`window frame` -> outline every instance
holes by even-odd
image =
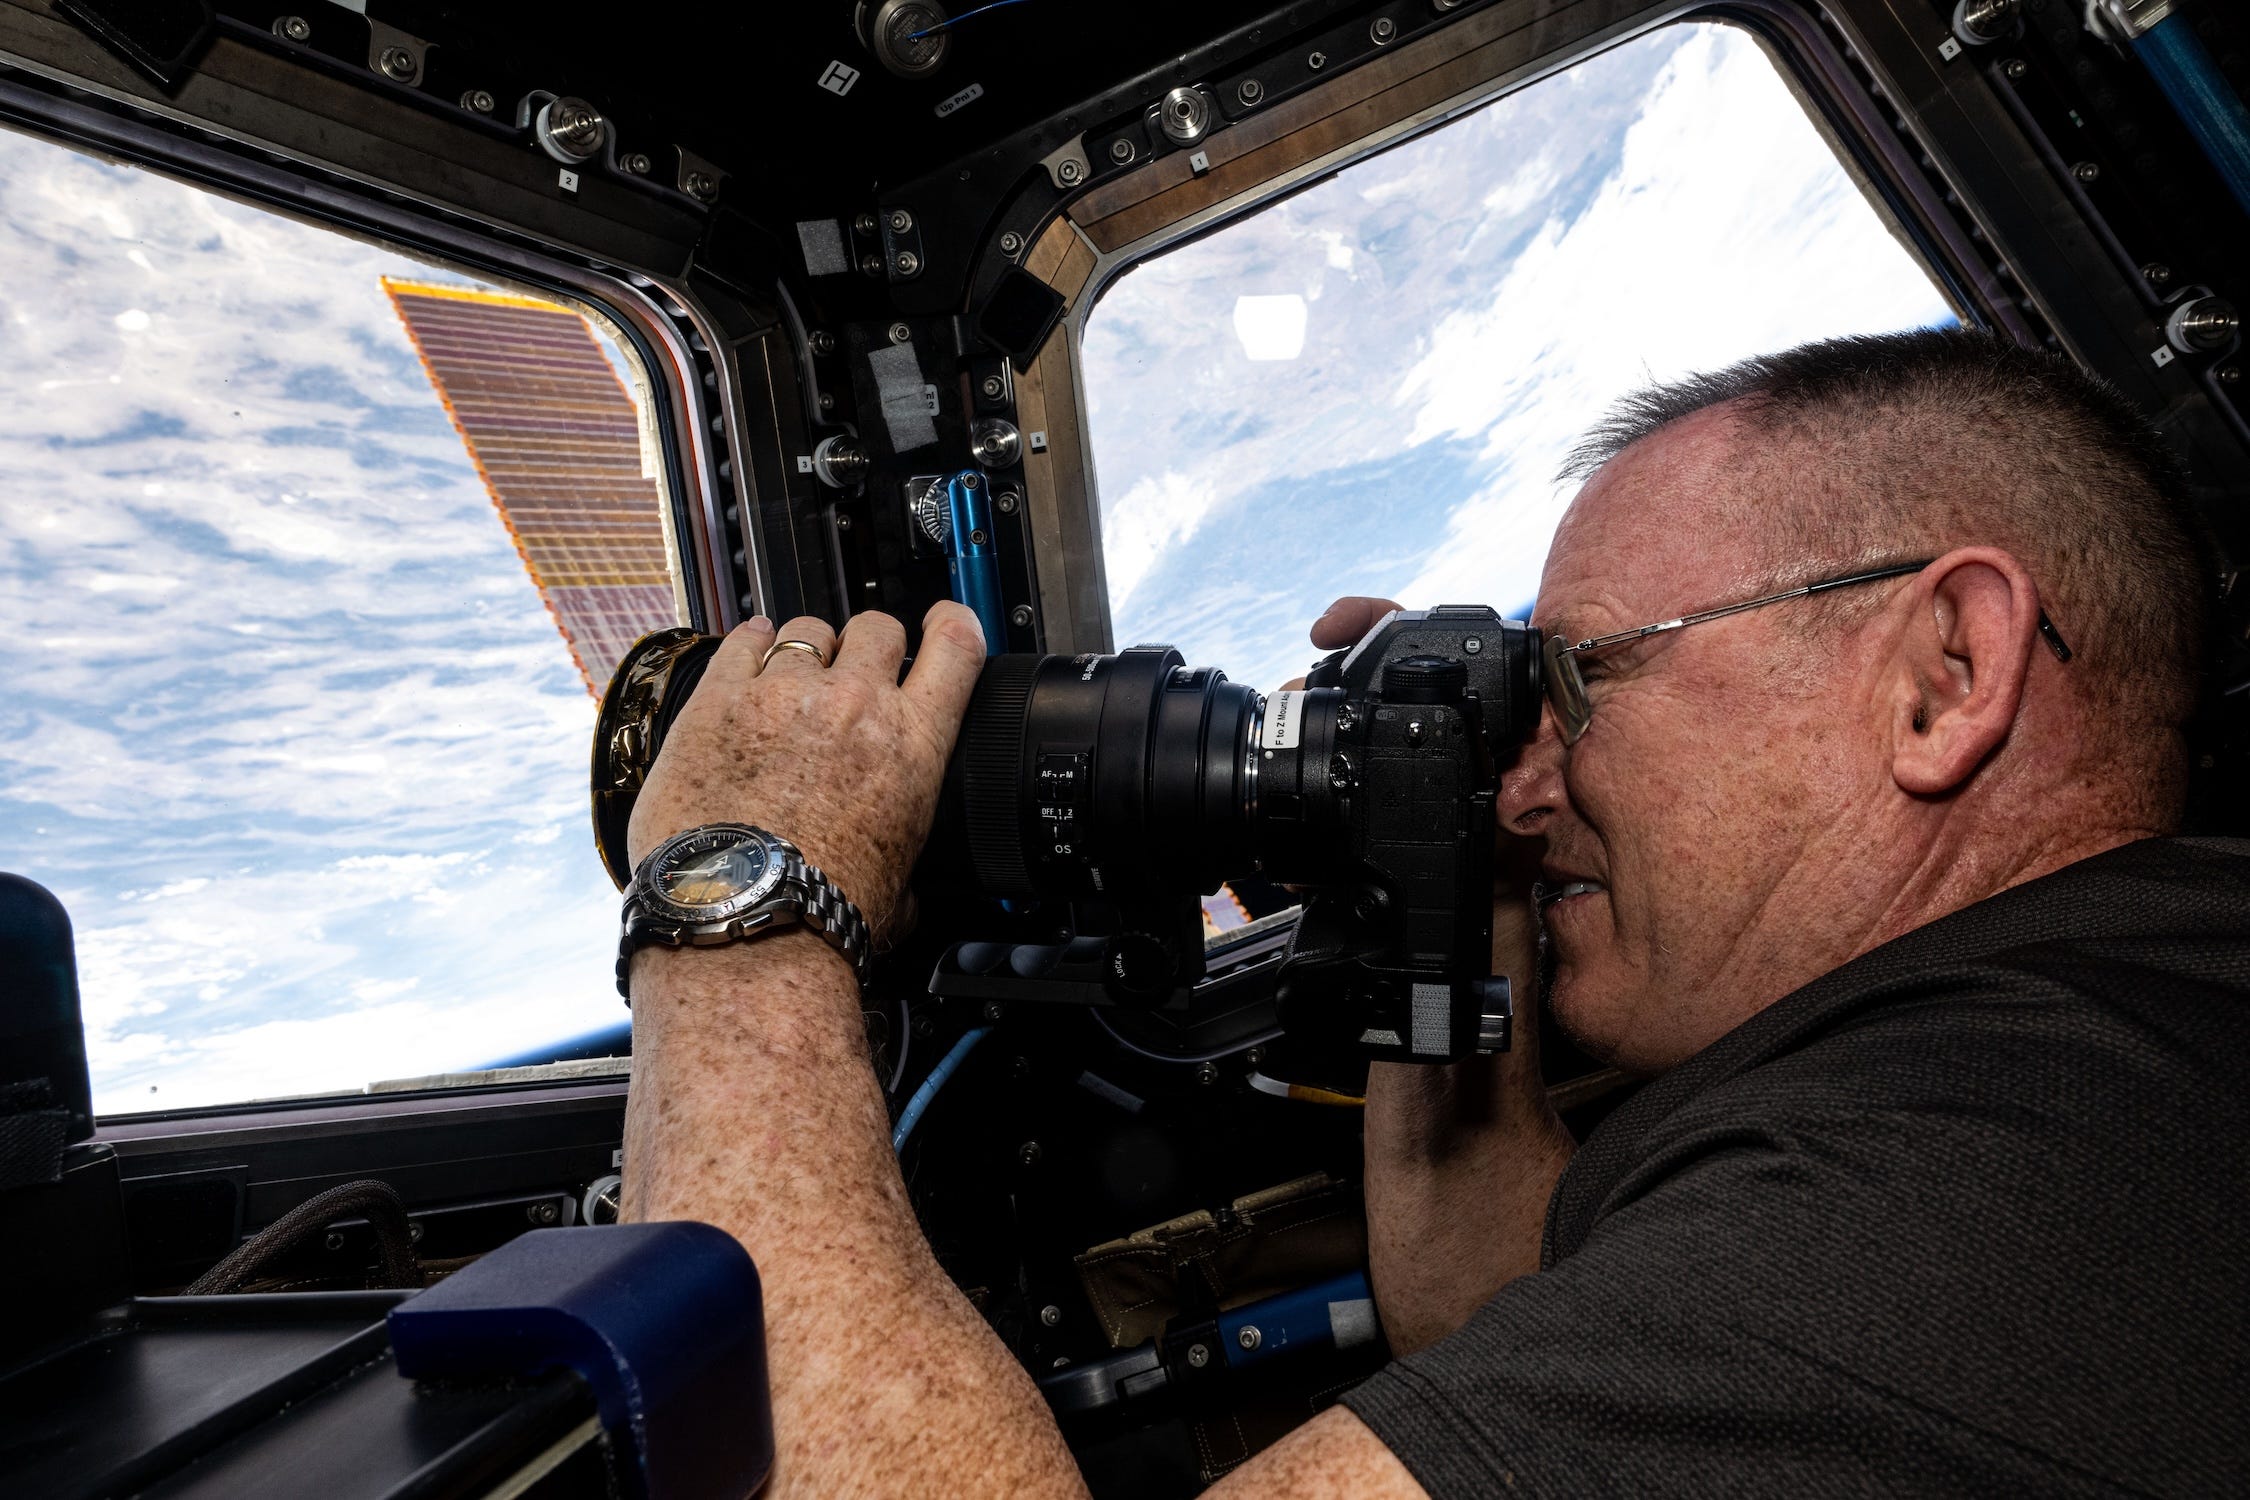
[[[2050,343],[2118,383],[2152,412],[2181,404],[2144,377],[2131,288],[2092,242],[2074,208],[1971,65],[1949,75],[1937,50],[1943,27],[1912,28],[1880,0],[1838,0],[1826,7],[1784,0],[1566,0],[1529,16],[1523,7],[1491,6],[1304,92],[1273,113],[1295,112],[1248,139],[1228,140],[1261,115],[1209,137],[1232,153],[1192,176],[1183,154],[1166,155],[1072,197],[1031,236],[1021,264],[1065,299],[1064,318],[1016,382],[1026,431],[1042,430],[1046,447],[1024,461],[1047,650],[1066,653],[1115,650],[1101,543],[1099,496],[1087,425],[1081,348],[1086,317],[1107,287],[1132,266],[1263,209],[1348,167],[1658,27],[1688,21],[1729,23],[1752,33],[1869,203],[1966,322],[2033,346]],[[1271,169],[1234,186],[1227,167],[1264,157]]]

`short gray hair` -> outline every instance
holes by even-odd
[[[1562,477],[1586,477],[1633,444],[1694,413],[1722,406],[1772,444],[1749,456],[1748,518],[1817,568],[1899,560],[1979,543],[2005,547],[2034,572],[2044,600],[2113,723],[2175,729],[2185,726],[2199,697],[2214,621],[2215,552],[2190,501],[2183,472],[2162,437],[2115,389],[2061,357],[1967,329],[1923,330],[1816,342],[1639,391],[1619,402],[1572,451]]]

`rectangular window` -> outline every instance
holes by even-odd
[[[583,312],[22,135],[0,135],[0,662],[0,866],[48,885],[73,915],[97,1111],[142,1111],[357,1089],[375,1080],[469,1068],[624,1019],[611,972],[616,899],[588,838],[585,771],[596,693],[630,640],[681,618],[661,480],[632,351]]]
[[[1571,492],[1553,481],[1565,453],[1611,401],[1640,385],[1822,337],[1953,322],[1947,302],[1848,177],[1756,40],[1730,25],[1671,25],[1591,58],[1132,269],[1089,312],[1081,348],[1115,640],[1177,642],[1189,658],[1269,690],[1306,667],[1308,623],[1338,594],[1371,594],[1418,606],[1471,601],[1518,613],[1531,602],[1549,540]]]

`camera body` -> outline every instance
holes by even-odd
[[[1342,802],[1321,862],[1309,836],[1305,908],[1280,971],[1277,994],[1282,1022],[1293,1035],[1344,1042],[1372,1060],[1438,1062],[1508,1047],[1513,1017],[1507,979],[1491,975],[1492,889],[1498,763],[1537,723],[1540,702],[1537,635],[1483,606],[1445,606],[1388,615],[1354,649],[1325,659],[1310,671],[1301,707],[1285,692],[1267,704],[1268,738],[1287,738],[1294,718],[1316,742],[1294,764]],[[1285,800],[1294,790],[1276,786],[1270,795]]]
[[[1264,696],[1161,645],[1081,657],[1005,655],[988,660],[971,701],[921,874],[926,911],[960,936],[935,961],[928,992],[992,1004],[1070,1004],[1103,1008],[1120,1039],[1155,1055],[1189,1061],[1282,1030],[1296,1049],[1355,1058],[1435,1063],[1507,1047],[1511,1014],[1506,980],[1490,975],[1497,762],[1536,728],[1542,699],[1540,639],[1528,626],[1477,605],[1387,615],[1357,647],[1316,664],[1303,688]],[[597,844],[621,885],[623,831],[640,781],[717,642],[675,630],[644,639],[621,663],[597,724],[592,775]],[[1253,878],[1298,889],[1302,915],[1256,924],[1255,942],[1222,943],[1207,966],[1200,898],[1226,881]]]

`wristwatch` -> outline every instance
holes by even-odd
[[[689,829],[663,842],[640,863],[625,891],[616,975],[619,992],[630,1002],[629,975],[632,955],[645,946],[712,946],[758,937],[798,922],[812,928],[850,961],[864,989],[872,959],[870,930],[860,910],[817,868],[808,864],[796,847],[776,835],[748,824],[720,823]]]

